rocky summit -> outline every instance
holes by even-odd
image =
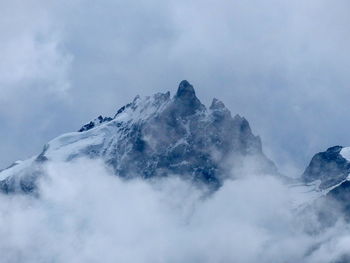
[[[327,149],[326,151],[318,153],[314,156],[302,176],[303,181],[307,184],[313,184],[317,185],[317,190],[323,192],[326,197],[326,199],[332,201],[332,206],[337,206],[337,208],[343,211],[348,221],[350,221],[350,151],[350,147],[334,146]]]
[[[6,193],[23,192],[27,193],[37,191],[37,179],[45,175],[44,169],[45,163],[55,161],[68,162],[81,157],[85,157],[93,159],[99,158],[119,176],[127,179],[136,177],[149,178],[168,176],[179,176],[186,180],[216,189],[221,186],[224,180],[229,177],[233,177],[250,160],[254,160],[254,165],[248,165],[251,172],[268,173],[278,173],[275,165],[263,153],[260,137],[254,135],[247,120],[239,115],[232,116],[230,112],[220,100],[214,98],[210,107],[206,108],[197,97],[194,88],[188,81],[184,80],[180,84],[175,95],[171,97],[170,92],[157,94],[144,98],[136,97],[132,102],[127,104],[118,110],[114,117],[99,117],[88,123],[76,132],[68,133],[54,139],[45,145],[43,151],[38,155],[26,161],[17,162],[7,169],[0,172],[0,189]]]
[[[335,146],[329,148],[324,152],[317,153],[312,159],[302,176],[304,182],[309,183],[315,181],[319,181],[319,189],[326,189],[333,186],[338,184],[345,180],[350,172],[350,163],[343,154],[345,149],[341,146]]]

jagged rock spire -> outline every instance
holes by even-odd
[[[193,87],[187,80],[184,80],[180,82],[177,92],[174,98],[174,101],[178,110],[178,113],[183,116],[186,116],[194,114],[197,110],[203,110],[206,108],[205,107],[200,101],[197,97],[195,91]]]
[[[186,99],[192,99],[196,98],[196,96],[195,91],[193,87],[187,80],[184,80],[180,82],[176,96],[176,97]]]
[[[226,109],[226,108],[223,102],[215,98],[212,101],[211,105],[209,109],[213,110]]]

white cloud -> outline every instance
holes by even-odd
[[[344,248],[349,236],[348,230],[341,224],[321,234],[309,235],[304,232],[305,221],[299,221],[291,204],[292,198],[290,189],[273,177],[265,176],[249,176],[233,181],[227,181],[219,191],[206,198],[200,190],[184,181],[174,178],[156,180],[152,183],[139,180],[124,181],[117,177],[111,176],[101,163],[97,161],[80,160],[73,163],[49,164],[47,170],[50,176],[42,180],[40,199],[16,196],[1,196],[0,209],[0,250],[3,262],[169,262],[294,262],[327,263],[346,252]],[[308,256],[307,252],[320,242],[321,246]]]
[[[0,19],[0,118],[1,125],[0,133],[2,149],[0,155],[0,166],[3,168],[18,159],[25,158],[40,150],[44,141],[48,140],[53,136],[52,131],[58,131],[63,126],[60,121],[69,109],[70,98],[69,93],[71,86],[69,73],[74,56],[64,48],[62,27],[53,17],[53,6],[46,1],[33,0],[25,1],[16,0],[12,1],[0,1],[1,14]]]
[[[24,2],[20,1],[2,2],[0,7],[2,11],[0,19],[0,30],[1,36],[0,47],[1,51],[0,70],[1,74],[0,79],[1,99],[4,102],[13,96],[18,97],[21,93],[25,93],[24,89],[30,89],[34,92],[59,94],[66,91],[69,87],[68,74],[68,70],[73,56],[63,51],[60,46],[62,41],[60,33],[54,22],[50,17],[50,12],[52,11],[48,5],[44,5],[38,0]]]

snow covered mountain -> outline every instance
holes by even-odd
[[[45,163],[59,161],[68,162],[80,157],[95,158],[102,158],[106,165],[112,169],[116,175],[126,178],[140,177],[149,178],[160,176],[178,175],[185,179],[207,185],[213,189],[218,189],[226,177],[233,176],[250,160],[254,160],[254,167],[249,167],[251,172],[268,173],[278,173],[275,165],[263,153],[260,137],[253,135],[247,120],[239,115],[232,117],[230,112],[221,101],[214,99],[208,110],[196,96],[193,86],[185,80],[180,83],[176,94],[171,98],[170,93],[158,93],[152,96],[144,98],[137,97],[130,103],[119,109],[113,118],[100,116],[82,127],[79,131],[65,134],[54,139],[45,145],[43,150],[39,155],[25,161],[15,163],[8,168],[0,172],[0,190],[5,193],[20,192],[32,192],[36,190],[38,177],[46,175],[43,168]]]

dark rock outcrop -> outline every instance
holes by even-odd
[[[342,146],[335,146],[328,149],[324,152],[320,152],[313,157],[309,165],[306,169],[302,176],[304,182],[309,183],[318,180],[321,182],[320,189],[325,189],[340,183],[345,180],[350,172],[350,164],[340,153],[343,148]]]

